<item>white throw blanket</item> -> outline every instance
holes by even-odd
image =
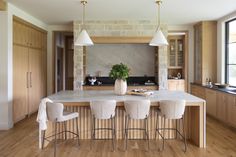
[[[51,102],[52,104],[52,102],[49,98],[46,98],[42,99],[39,105],[38,113],[37,117],[37,121],[39,124],[39,129],[42,130],[46,130],[47,128],[47,121],[48,121],[47,117],[46,106],[47,102]]]

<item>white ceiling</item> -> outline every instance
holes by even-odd
[[[161,7],[161,15],[162,21],[171,25],[190,24],[197,22],[201,20],[215,20],[232,12],[236,10],[236,0],[164,0]],[[86,7],[86,19],[89,20],[138,20],[155,20],[156,18],[157,8],[155,4],[155,0],[88,0],[88,3]],[[9,2],[28,13],[34,16],[48,24],[62,24],[71,22],[74,20],[81,20],[82,8],[80,4],[79,0],[6,0]]]

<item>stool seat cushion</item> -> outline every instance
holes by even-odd
[[[64,111],[63,114],[64,115],[60,117],[56,120],[59,122],[62,122],[70,120],[78,117],[79,115],[79,113],[77,112],[72,112]]]

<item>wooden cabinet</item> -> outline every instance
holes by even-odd
[[[27,115],[34,113],[38,108],[38,106],[42,97],[46,96],[46,45],[47,40],[46,36],[46,32],[38,30],[38,29],[26,22],[14,16],[13,27],[13,121],[16,122],[22,119]]]
[[[215,82],[216,82],[216,68],[217,68],[216,64],[217,38],[217,22],[215,21],[206,21],[198,23],[194,27],[194,38],[195,36],[194,43],[194,82],[197,83],[201,84],[205,84],[207,78],[212,80],[210,81]]]
[[[168,90],[173,91],[185,91],[185,80],[168,80]]]
[[[171,35],[173,36],[168,36],[168,40],[169,44],[168,49],[168,64],[169,68],[181,68],[183,67],[184,57],[184,36],[178,35]]]
[[[208,114],[212,116],[216,117],[216,111],[217,107],[216,102],[216,91],[210,89],[206,89],[205,91],[206,105],[207,103],[206,108],[207,115]]]
[[[13,56],[13,121],[15,122],[24,118],[26,114],[27,116],[28,110],[28,65],[28,48],[16,45],[14,45],[13,48],[14,53]]]
[[[205,88],[202,87],[197,85],[191,85],[191,94],[192,94],[200,98],[205,99]]]
[[[206,113],[225,123],[231,126],[236,127],[236,95],[226,93],[212,89],[210,89],[197,85],[193,85],[192,83],[191,88],[192,94],[199,97],[199,93],[204,93],[204,96],[202,94],[201,97],[206,97],[205,98],[206,102]]]
[[[232,126],[236,127],[236,96],[234,95],[228,95],[227,98],[227,104],[226,113],[227,111],[226,118],[227,122]]]
[[[227,101],[227,97],[230,95],[222,92],[215,92],[217,93],[216,96],[216,117],[220,120],[224,122],[226,122],[226,117]]]

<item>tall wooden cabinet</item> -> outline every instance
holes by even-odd
[[[16,122],[22,119],[26,116],[31,114],[37,111],[39,103],[40,103],[40,99],[46,96],[46,48],[47,40],[46,36],[47,36],[46,32],[36,27],[31,24],[26,22],[21,19],[14,17],[13,24],[13,121]]]
[[[168,88],[169,90],[178,91],[185,91],[186,87],[185,85],[187,83],[185,82],[187,77],[186,72],[187,72],[186,69],[185,65],[186,61],[185,54],[186,56],[186,34],[182,35],[169,35],[168,38],[168,44],[169,42],[168,49]],[[178,79],[176,79],[178,75],[179,74],[182,76]]]
[[[216,72],[217,72],[216,68],[217,68],[216,64],[217,50],[217,22],[215,21],[203,21],[205,22],[200,22],[194,26],[194,77],[194,82],[197,83],[201,84],[205,84],[206,80],[206,79],[210,79],[212,82],[216,82],[217,76]]]

